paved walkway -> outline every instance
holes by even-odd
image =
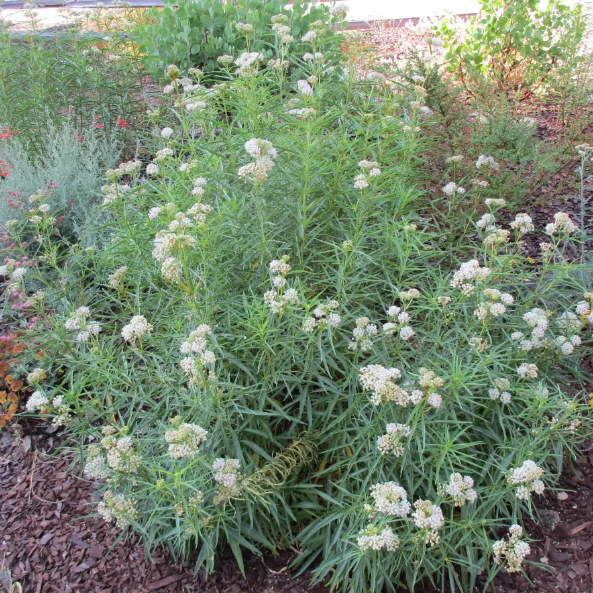
[[[348,19],[354,23],[364,23],[377,20],[396,21],[402,19],[419,18],[450,13],[457,15],[475,14],[479,9],[479,0],[418,0],[414,1],[406,0],[340,0],[340,3],[346,4],[349,8]],[[25,10],[10,8],[11,1],[5,2],[0,1],[0,17],[14,24],[14,29],[26,28],[27,19]],[[43,28],[49,28],[67,23],[66,18],[61,12],[62,9],[54,7],[40,8],[36,9]],[[78,2],[68,2],[67,6],[76,12],[88,9],[80,7],[93,3],[86,0]],[[156,0],[131,0],[132,5],[153,5]],[[575,5],[579,0],[564,0],[565,4]],[[582,3],[591,6],[593,0],[586,0]],[[109,4],[112,0],[104,0],[104,4]]]
[[[396,21],[400,19],[419,18],[450,12],[457,15],[476,13],[480,5],[477,0],[418,0],[414,2],[407,0],[341,0],[340,4],[346,4],[349,8],[349,20],[356,22],[365,22],[379,20]],[[42,27],[47,28],[66,24],[66,17],[60,12],[64,9],[53,7],[38,7],[36,11]],[[22,29],[26,24],[27,19],[25,10],[10,8],[10,1],[4,4],[0,4],[0,17],[14,24],[14,29]],[[75,3],[68,3],[68,7],[76,13],[87,8],[77,8]],[[111,0],[105,0],[105,4],[109,4]]]

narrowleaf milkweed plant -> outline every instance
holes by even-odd
[[[213,570],[216,551],[229,544],[242,567],[242,550],[276,549],[296,542],[302,549],[296,564],[346,591],[376,591],[426,579],[463,591],[471,590],[479,573],[491,578],[501,566],[518,571],[529,552],[529,535],[519,526],[524,512],[536,516],[537,497],[554,485],[562,464],[591,433],[579,361],[590,340],[593,296],[586,284],[587,261],[566,259],[566,244],[586,239],[575,220],[559,212],[547,227],[539,264],[524,255],[523,240],[536,230],[528,213],[520,213],[507,229],[496,220],[504,201],[488,199],[469,234],[446,246],[429,211],[422,186],[423,151],[429,147],[434,114],[422,104],[422,79],[408,89],[393,83],[390,72],[361,75],[337,55],[319,55],[315,41],[334,32],[321,21],[298,41],[269,36],[277,55],[267,63],[260,54],[221,57],[226,78],[213,84],[197,69],[184,74],[172,64],[166,72],[170,112],[159,128],[161,146],[149,165],[132,161],[106,172],[102,207],[114,217],[115,239],[102,251],[63,244],[52,230],[56,215],[37,193],[26,215],[6,225],[15,253],[2,269],[7,311],[20,302],[17,322],[28,332],[30,345],[20,369],[35,390],[26,407],[64,426],[88,476],[97,480],[102,497],[96,511],[119,528],[136,529],[149,549],[162,545],[179,557],[197,550],[197,565]],[[24,235],[36,238],[23,247],[28,259],[16,256]],[[495,165],[484,154],[475,174]],[[295,75],[289,78],[283,60],[289,60]],[[477,182],[466,193],[480,192]]]

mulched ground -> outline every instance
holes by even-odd
[[[230,555],[222,555],[217,573],[207,580],[201,572],[195,576],[189,564],[175,564],[163,552],[158,552],[150,559],[133,536],[117,542],[118,532],[98,517],[92,517],[93,484],[69,472],[70,458],[55,452],[60,439],[50,435],[38,433],[15,439],[11,431],[7,429],[0,433],[0,562],[24,588],[25,593],[183,593],[320,593],[328,590],[322,586],[308,587],[307,576],[294,576],[287,567],[295,553],[289,551],[277,558],[247,556],[246,581]],[[527,531],[534,540],[529,560],[539,565],[527,565],[527,577],[500,572],[493,587],[488,587],[488,593],[589,593],[593,591],[593,446],[572,468],[566,467],[557,493],[548,493],[540,502],[542,524],[526,523]],[[2,572],[0,568],[0,590],[2,590]]]
[[[323,587],[308,588],[306,577],[293,577],[286,567],[293,553],[277,558],[248,558],[246,562],[247,581],[243,579],[235,561],[223,555],[217,574],[207,581],[201,573],[195,574],[188,564],[178,565],[170,561],[164,553],[157,553],[150,559],[134,537],[116,543],[119,532],[107,525],[101,518],[87,516],[93,513],[94,488],[92,483],[69,472],[71,458],[55,453],[59,440],[51,435],[33,434],[16,440],[8,428],[0,432],[0,565],[12,573],[12,579],[21,583],[25,593],[180,593],[320,593],[328,590]],[[1,571],[0,567],[0,591],[4,592]]]

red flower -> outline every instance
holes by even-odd
[[[125,120],[120,118],[118,118],[116,122],[117,127],[128,127],[129,123]]]
[[[11,128],[10,126],[5,129],[0,130],[0,139],[5,139],[11,136],[16,135],[20,132],[18,131],[11,132]]]

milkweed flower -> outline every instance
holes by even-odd
[[[185,423],[181,423],[181,418],[177,417],[170,420],[175,428],[165,431],[165,441],[169,444],[168,449],[168,453],[172,459],[178,459],[186,457],[194,457],[198,452],[200,445],[206,441],[208,432],[203,428],[197,424]]]
[[[500,165],[495,161],[493,157],[484,155],[480,155],[475,165],[478,170],[485,168],[490,169],[493,171],[500,171]]]
[[[371,392],[371,402],[375,405],[392,401],[403,407],[407,406],[409,399],[409,394],[395,383],[401,376],[401,371],[396,368],[386,368],[380,365],[371,364],[361,368],[359,372],[359,379],[364,390]]]
[[[390,423],[386,425],[386,434],[378,437],[377,440],[377,448],[381,455],[392,454],[396,457],[401,457],[404,453],[404,448],[401,441],[411,435],[411,429],[407,426],[403,424]]]
[[[477,493],[474,489],[474,480],[469,476],[463,476],[459,473],[452,473],[450,476],[450,480],[445,489],[446,493],[453,497],[455,506],[458,507],[464,506],[466,501],[472,503],[476,501],[477,497]]]
[[[533,232],[535,229],[532,218],[528,214],[524,213],[518,213],[510,225],[512,229],[516,231],[518,235],[523,235],[529,232]]]
[[[373,485],[370,489],[371,496],[374,500],[374,508],[379,512],[391,516],[403,518],[410,514],[411,506],[408,501],[406,491],[396,482],[392,481],[390,482],[380,483]]]
[[[444,525],[444,517],[440,507],[427,500],[419,500],[414,503],[415,512],[412,515],[415,525],[420,529],[424,531],[424,536],[425,542],[432,547],[440,541],[440,536],[437,531]]]
[[[520,571],[522,563],[525,558],[530,552],[530,547],[528,543],[520,540],[523,534],[523,530],[520,526],[515,524],[509,528],[509,541],[503,540],[496,541],[493,545],[494,559],[497,564],[506,563],[506,568],[509,573]]]
[[[463,194],[465,193],[465,189],[463,187],[457,186],[457,184],[453,182],[448,182],[442,189],[443,193],[450,197],[454,196],[456,194]]]
[[[115,272],[108,276],[108,284],[113,288],[115,288],[121,291],[123,289],[125,281],[125,276],[128,270],[127,266],[123,266],[118,268]]]
[[[538,368],[536,364],[523,363],[521,366],[516,369],[518,374],[521,379],[536,379],[538,376]]]
[[[122,337],[128,342],[132,341],[136,338],[140,338],[151,333],[153,330],[152,324],[148,323],[146,319],[143,315],[132,316],[130,323],[124,326],[121,333]]]
[[[101,446],[105,449],[107,453],[106,457],[108,466],[112,469],[119,472],[129,474],[136,473],[141,465],[141,458],[135,451],[132,438],[131,436],[124,436],[119,438],[112,434],[108,434],[101,439]]]
[[[579,228],[572,220],[568,214],[564,213],[556,213],[554,216],[554,222],[546,225],[545,232],[550,235],[569,235],[573,234],[579,230]]]
[[[538,494],[542,494],[545,489],[545,484],[541,479],[545,471],[531,460],[526,460],[521,466],[512,470],[508,477],[508,482],[513,485],[518,485],[517,494],[518,499],[528,500],[532,491]]]
[[[36,390],[28,399],[26,405],[26,410],[30,412],[39,411],[43,412],[48,410],[49,406],[49,400],[47,396],[40,391]]]
[[[32,372],[27,375],[27,382],[31,385],[35,385],[40,383],[47,378],[47,373],[45,369],[37,367]]]
[[[360,531],[357,537],[357,544],[362,551],[371,550],[378,551],[384,549],[388,551],[395,551],[399,548],[400,542],[399,538],[394,533],[392,529],[387,527],[382,529],[372,524]]]
[[[312,96],[313,94],[313,90],[310,84],[306,80],[302,79],[297,81],[297,85],[299,92],[300,92],[304,95],[308,96]]]
[[[107,523],[115,521],[116,525],[121,529],[126,528],[130,523],[138,518],[138,513],[135,499],[127,497],[122,494],[115,494],[108,489],[103,495],[103,501],[98,504],[97,511]]]

